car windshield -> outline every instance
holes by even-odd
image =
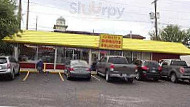
[[[2,64],[7,63],[7,62],[6,58],[0,58],[0,64]]]
[[[173,61],[172,60],[171,65],[180,66],[187,66],[187,63],[184,61]]]
[[[127,59],[120,57],[110,57],[108,62],[110,63],[117,64],[128,64],[128,63]]]
[[[145,61],[144,64],[144,66],[151,67],[159,67],[159,63],[158,62],[150,61]]]
[[[71,66],[82,66],[87,67],[88,65],[86,61],[83,61],[78,60],[74,61],[71,61]]]

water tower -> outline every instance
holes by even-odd
[[[59,32],[65,32],[68,26],[66,25],[65,24],[65,19],[62,17],[58,18],[56,21],[56,25],[54,25],[54,31],[59,31],[57,32],[61,31]]]

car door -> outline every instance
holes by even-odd
[[[11,62],[13,66],[13,70],[14,68],[16,75],[19,71],[19,65],[15,58],[11,57],[10,60],[11,58]]]
[[[161,67],[162,65],[162,70],[161,75],[163,76],[167,76],[169,72],[168,69],[169,71],[168,66],[169,68],[168,62],[164,61],[163,63],[162,61]]]
[[[107,61],[108,58],[106,57],[104,57],[101,63],[101,67],[102,73],[106,74],[104,73],[106,73]]]
[[[72,61],[66,61],[65,64],[65,71],[64,69],[65,74],[69,75],[68,74],[70,66],[70,62]]]
[[[98,71],[102,73],[103,73],[103,69],[102,71],[103,67],[102,69],[102,63],[104,58],[103,56],[99,62],[98,61],[97,67]]]

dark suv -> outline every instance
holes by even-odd
[[[138,80],[153,79],[154,81],[158,81],[159,80],[161,76],[161,72],[162,68],[160,67],[158,62],[154,61],[146,60],[137,60],[133,63],[136,65],[137,65],[137,69],[136,72],[137,76],[136,79]]]

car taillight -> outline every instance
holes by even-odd
[[[88,68],[85,70],[90,72],[91,70],[92,69]]]
[[[115,66],[112,64],[110,66],[110,70],[113,71],[114,71]]]
[[[150,69],[146,66],[145,66],[140,67],[144,70],[146,70],[146,71]]]
[[[162,71],[162,67],[160,65],[158,68],[159,71]]]
[[[183,67],[180,67],[180,71],[181,73],[185,73],[185,71]]]
[[[7,64],[7,69],[10,69],[11,67],[11,65],[9,64]]]
[[[69,68],[69,71],[74,71],[74,68]]]

